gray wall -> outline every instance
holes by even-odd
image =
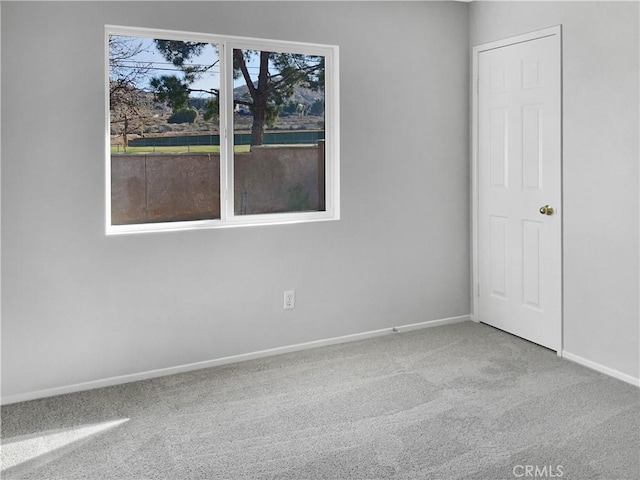
[[[559,24],[563,25],[563,90],[564,300],[564,348],[567,352],[634,377],[639,378],[639,343],[640,339],[639,282],[639,116],[639,4],[635,2],[473,2],[470,8],[472,46]]]
[[[605,2],[475,3],[292,2],[244,4],[237,2],[2,3],[2,395],[8,396],[415,322],[469,314],[468,119],[469,46],[557,24],[564,27],[564,188],[565,350],[637,378],[639,341],[638,144],[638,4]],[[326,223],[106,237],[104,233],[104,107],[103,28],[106,23],[338,44],[341,49],[342,221]],[[296,310],[282,311],[282,290],[297,289]]]
[[[468,80],[469,72],[468,6],[463,3],[294,2],[243,4],[239,2],[44,3],[4,2],[2,14],[2,395],[8,396],[393,326],[469,314]],[[103,31],[105,23],[338,44],[341,57],[342,219],[338,222],[105,237],[104,150],[105,127]],[[281,306],[284,289],[296,289],[296,309],[284,312]]]

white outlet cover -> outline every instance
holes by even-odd
[[[295,306],[295,291],[291,290],[293,291],[285,291],[284,294],[284,309],[293,309]]]

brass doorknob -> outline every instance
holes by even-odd
[[[554,212],[554,208],[548,205],[545,205],[539,209],[539,212],[543,215],[553,215]]]

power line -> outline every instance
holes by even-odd
[[[171,62],[157,62],[155,61],[147,62],[131,60],[122,60],[117,63],[121,68],[136,69],[150,69],[154,70],[177,71],[184,71],[179,67],[174,68],[156,67],[152,65],[175,65]],[[184,67],[190,67],[205,68],[209,69],[217,64],[220,61],[217,61],[213,64],[189,64]],[[260,67],[258,66],[247,65],[247,70],[259,71]],[[129,63],[134,65],[120,65]]]

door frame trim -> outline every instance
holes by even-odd
[[[495,41],[474,46],[472,50],[471,115],[471,174],[470,178],[471,196],[471,295],[471,318],[476,324],[480,321],[478,316],[479,278],[479,227],[478,220],[479,216],[478,155],[478,138],[479,122],[478,118],[479,110],[478,106],[479,98],[479,54],[486,51],[548,37],[555,37],[560,54],[561,70],[560,88],[561,92],[560,118],[561,138],[561,163],[563,158],[562,127],[563,116],[562,111],[562,25],[551,27]],[[557,352],[558,356],[562,356],[564,336],[563,324],[564,314],[564,298],[562,285],[561,290],[560,346]],[[561,275],[563,279],[563,258],[561,254]],[[561,253],[563,250],[563,233],[561,229]],[[561,200],[563,193],[563,181],[561,177]]]

